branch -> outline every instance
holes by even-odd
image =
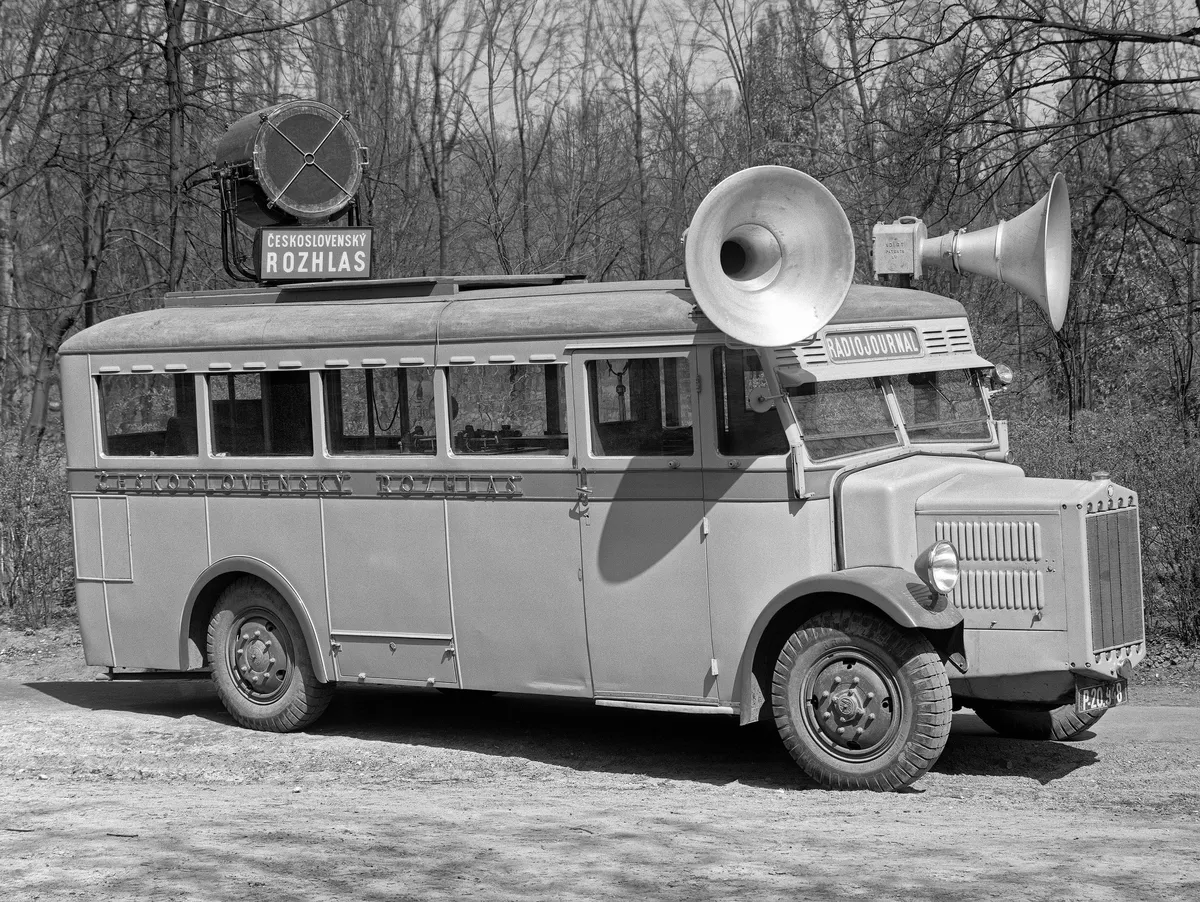
[[[198,47],[237,38],[270,33],[277,31],[291,29],[322,17],[341,7],[360,0],[334,0],[330,5],[306,16],[287,22],[250,29],[231,30],[179,45],[181,50],[186,51]]]

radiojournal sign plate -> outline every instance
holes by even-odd
[[[326,280],[369,279],[372,275],[372,228],[296,228],[260,228],[256,233],[254,254],[257,277],[264,282],[309,282]]]
[[[891,328],[849,332],[827,333],[824,340],[828,360],[832,363],[842,363],[915,357],[922,356],[921,343],[914,328]]]

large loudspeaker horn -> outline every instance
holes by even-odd
[[[721,181],[698,206],[686,235],[685,259],[688,279],[702,311],[723,331],[736,340],[758,347],[791,345],[809,337],[829,321],[840,306],[852,282],[854,270],[854,242],[848,218],[832,194],[813,177],[783,166],[762,166],[743,170]]]
[[[989,276],[1007,284],[1036,302],[1047,314],[1056,332],[1063,325],[1069,296],[1071,264],[1071,243],[1069,197],[1065,181],[1061,174],[1055,174],[1049,191],[1039,202],[1015,218],[975,232],[953,232],[934,239],[923,239],[920,243],[920,260],[923,265]]]

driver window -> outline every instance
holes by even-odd
[[[691,376],[688,358],[679,357],[613,358],[587,361],[586,366],[588,380],[592,453],[595,457],[658,456],[666,457],[691,456],[694,452],[693,420],[691,402]]]
[[[753,392],[763,390],[766,384],[763,370],[758,353],[746,350],[740,351],[721,348],[715,350],[713,355],[718,451],[722,456],[754,456],[787,454],[789,446],[778,412],[773,408],[761,414],[754,411],[749,402]]]

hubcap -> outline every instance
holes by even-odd
[[[844,647],[829,650],[806,673],[800,693],[806,730],[830,753],[843,761],[861,763],[883,754],[894,742],[902,717],[902,701],[898,683],[887,667],[860,648]]]
[[[227,660],[239,691],[248,699],[258,704],[268,704],[280,697],[288,687],[292,672],[292,651],[290,638],[285,629],[266,611],[250,611],[240,616],[229,636],[227,647]]]

